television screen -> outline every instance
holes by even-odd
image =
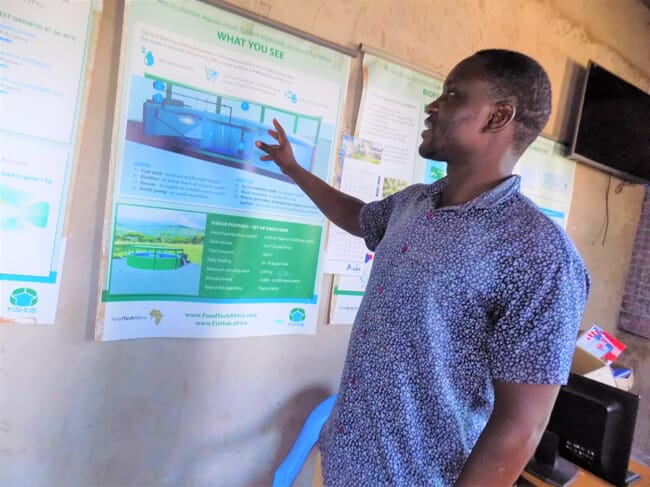
[[[618,77],[591,61],[588,67],[583,93],[581,108],[571,150],[571,158],[588,164],[634,182],[647,183],[650,179],[650,95]]]

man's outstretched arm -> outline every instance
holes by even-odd
[[[306,194],[326,216],[333,223],[353,235],[361,237],[362,233],[359,221],[360,210],[364,206],[364,202],[360,200],[335,189],[299,165],[295,159],[291,146],[281,125],[274,118],[273,123],[276,130],[269,130],[269,134],[279,142],[275,146],[258,141],[254,144],[267,154],[261,160],[272,160],[279,166],[283,173],[290,177]]]
[[[543,384],[519,384],[494,381],[495,397],[494,408],[486,426],[465,464],[455,487],[508,487],[513,485],[537,447],[550,417],[560,386]]]

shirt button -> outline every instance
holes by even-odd
[[[356,377],[352,377],[351,379],[350,377],[349,384],[351,386],[356,386],[358,382],[357,378]]]
[[[408,245],[404,244],[401,248],[401,250],[400,248],[401,253],[406,253],[408,250]]]
[[[366,338],[368,334],[367,330],[363,329],[360,331],[360,335],[362,338]]]
[[[378,294],[382,294],[386,288],[382,285],[379,286],[378,285],[376,289]]]
[[[336,429],[338,433],[342,433],[346,430],[345,429],[342,423],[339,423],[336,428]]]
[[[432,219],[434,215],[434,211],[433,210],[429,210],[427,214],[427,219],[431,220]]]

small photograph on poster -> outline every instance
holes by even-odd
[[[389,196],[398,192],[406,188],[410,184],[408,180],[403,179],[386,177],[383,181],[382,192],[382,198]]]
[[[109,290],[112,295],[198,295],[207,215],[203,213],[119,204],[117,209],[112,250]]]
[[[369,141],[356,138],[349,135],[342,136],[340,154],[342,162],[343,161],[348,158],[364,161],[373,164],[378,165],[381,163],[382,149],[381,147]]]

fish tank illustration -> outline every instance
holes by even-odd
[[[139,269],[154,270],[174,270],[186,264],[187,262],[182,248],[174,248],[150,246],[140,246],[134,245],[129,248],[126,258],[126,262],[128,266]]]
[[[261,174],[286,181],[290,181],[272,161],[259,161],[265,153],[255,146],[255,141],[260,140],[269,143],[277,143],[268,133],[272,126],[272,118],[277,118],[284,127],[298,163],[307,170],[312,171],[321,124],[321,118],[297,113],[249,100],[238,99],[200,90],[180,84],[146,75],[150,85],[150,97],[143,101],[141,127],[129,121],[127,138],[193,157]],[[297,102],[297,95],[291,91],[291,102]]]

